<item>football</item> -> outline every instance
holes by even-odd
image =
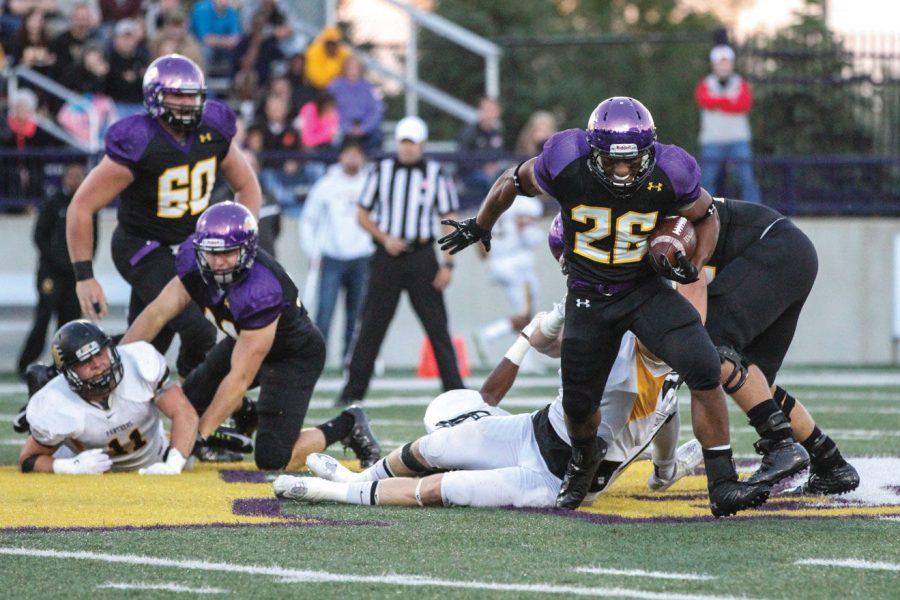
[[[650,236],[648,242],[649,252],[652,258],[659,255],[664,256],[671,266],[677,266],[675,256],[679,250],[689,259],[693,257],[697,242],[695,230],[691,222],[681,216],[670,216],[665,218],[658,228]]]

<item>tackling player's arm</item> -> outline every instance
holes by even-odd
[[[241,329],[231,355],[231,369],[219,385],[210,406],[204,411],[199,423],[199,434],[204,439],[213,433],[230,415],[241,407],[243,397],[255,378],[263,361],[273,344],[279,319],[277,317],[273,322],[260,329],[251,330]]]
[[[34,472],[43,473],[53,473],[53,454],[56,448],[43,445],[38,442],[30,435],[23,446],[19,456],[18,465],[22,473]]]
[[[36,441],[33,436],[29,436],[21,450],[18,464],[22,473],[37,472],[73,475],[90,474],[100,474],[110,470],[112,462],[108,455],[100,447],[86,450],[71,458],[54,458],[53,454],[57,447],[47,446]]]
[[[170,438],[170,447],[179,451],[184,458],[190,456],[196,439],[199,421],[199,417],[179,384],[172,384],[156,399],[156,404],[160,411],[171,420],[172,424]]]
[[[712,198],[706,190],[701,188],[700,195],[695,201],[679,210],[681,215],[693,223],[697,239],[697,246],[691,261],[700,272],[714,253],[717,244],[720,226],[718,214],[713,203]]]
[[[259,182],[251,166],[248,162],[243,152],[232,142],[228,152],[220,165],[222,174],[235,194],[235,201],[247,207],[258,221],[262,202],[262,194]]]
[[[134,177],[130,169],[105,156],[100,162],[88,175],[76,191],[67,211],[66,222],[66,235],[69,254],[77,280],[76,291],[83,314],[93,320],[105,317],[108,313],[108,304],[102,287],[93,275],[92,264],[95,231],[93,225],[93,217],[97,212],[108,204],[134,181]]]
[[[152,341],[167,323],[182,312],[192,301],[190,296],[180,279],[176,275],[166,286],[155,300],[145,307],[126,332],[119,344],[125,344],[137,341]]]

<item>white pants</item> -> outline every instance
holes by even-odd
[[[419,448],[427,462],[435,468],[452,470],[442,476],[442,499],[445,506],[493,506],[542,507],[554,506],[562,481],[549,472],[536,443],[530,413],[507,417],[489,417],[448,428],[439,429],[421,439]]]
[[[524,313],[529,307],[533,313],[536,309],[537,296],[539,292],[538,278],[533,266],[533,256],[520,257],[515,256],[507,257],[493,261],[490,265],[489,270],[491,278],[495,283],[503,287],[507,299],[516,314]]]

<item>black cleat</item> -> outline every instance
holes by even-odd
[[[788,491],[788,495],[839,495],[851,492],[859,486],[860,480],[859,475],[855,468],[842,459],[839,463],[834,464],[830,467],[813,466],[806,482],[799,486]]]
[[[760,467],[744,481],[750,485],[760,484],[773,485],[778,482],[805,469],[810,464],[810,457],[805,448],[791,438],[787,438],[780,440],[773,440],[764,438],[757,441],[754,446],[758,454],[763,456]]]
[[[219,449],[244,454],[252,453],[254,449],[253,440],[250,438],[237,432],[235,428],[224,426],[219,426],[213,433],[206,438],[205,442],[210,448]]]
[[[256,431],[258,424],[258,417],[256,404],[245,396],[242,401],[242,405],[240,409],[232,414],[232,419],[234,423],[234,428],[238,433],[251,438]]]
[[[198,442],[193,450],[193,454],[199,461],[204,462],[220,463],[229,462],[238,462],[243,461],[245,455],[235,452],[211,447],[207,445],[202,445]]]
[[[367,468],[375,464],[381,457],[381,448],[371,428],[371,424],[367,413],[361,406],[351,405],[343,411],[354,417],[355,423],[351,431],[341,442],[345,448],[349,447],[359,460],[362,468]]]
[[[577,509],[585,499],[591,487],[595,482],[595,477],[601,462],[606,453],[606,448],[602,441],[597,437],[597,444],[585,447],[572,446],[572,456],[568,464],[556,501],[556,507],[571,510]]]
[[[739,511],[760,506],[767,500],[772,488],[766,484],[759,484],[753,485],[733,479],[720,479],[709,485],[710,510],[715,518],[733,515]]]
[[[27,420],[27,415],[26,413],[28,404],[27,403],[20,408],[20,409],[13,419],[13,428],[16,433],[30,433],[30,425]]]
[[[25,371],[24,377],[27,385],[29,399],[38,391],[44,387],[47,383],[55,377],[58,373],[55,367],[51,365],[49,366],[39,362],[35,362],[28,365]]]

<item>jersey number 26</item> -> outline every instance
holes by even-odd
[[[646,238],[656,225],[658,212],[647,213],[627,212],[616,218],[615,228],[612,227],[611,209],[603,207],[580,205],[571,210],[572,221],[594,225],[590,230],[575,233],[574,253],[596,262],[606,264],[638,263],[647,252]],[[594,243],[610,236],[614,236],[611,253],[596,247]]]

